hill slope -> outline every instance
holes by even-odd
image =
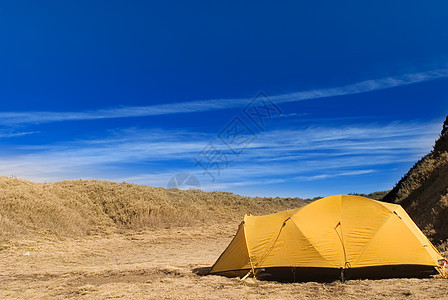
[[[441,135],[435,144],[433,151],[424,157],[413,166],[410,170],[382,200],[401,204],[411,217],[429,238],[435,243],[439,243],[448,239],[448,116],[444,123]]]
[[[65,236],[78,236],[102,233],[110,233],[118,230],[133,229],[155,228],[204,224],[223,223],[232,221],[239,222],[245,213],[262,214],[288,209],[304,205],[310,202],[296,198],[251,198],[224,192],[205,192],[197,190],[184,190],[156,188],[150,186],[102,181],[90,181],[82,180],[51,183],[35,183],[19,179],[0,177],[0,240],[6,240],[19,235],[27,235],[31,234]]]

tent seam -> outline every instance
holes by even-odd
[[[286,220],[282,222],[282,225],[275,239],[272,244],[262,257],[262,258],[259,263],[260,264],[262,264],[266,259],[272,251],[282,231],[285,226],[287,221],[291,219],[291,216],[289,216]]]
[[[261,265],[266,259],[272,251],[282,231],[285,226],[287,221],[296,213],[302,208],[298,208],[300,209],[295,209],[287,210],[287,211],[289,215],[282,223],[282,225],[278,232],[276,237],[269,248],[264,253],[261,257],[260,261],[257,265]],[[295,213],[294,214],[291,212],[295,211]]]
[[[395,213],[395,209],[394,211],[390,211],[390,213],[388,217],[386,218],[385,219],[380,226],[378,226],[374,233],[367,244],[364,247],[360,253],[353,261],[355,264],[364,253],[368,247],[372,242],[375,238],[378,233],[389,220]],[[398,215],[397,216],[398,218]]]
[[[254,277],[255,275],[255,270],[254,265],[252,259],[252,257],[249,244],[247,240],[246,227],[246,222],[244,219],[243,225],[244,237],[248,254],[249,258],[249,261],[251,265],[251,269],[253,273]]]
[[[291,220],[294,224],[297,229],[307,240],[313,247],[320,256],[331,265],[337,268],[337,266],[335,265],[329,260],[323,256],[321,252],[317,249],[315,245],[300,229],[291,217]]]

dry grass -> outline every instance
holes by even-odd
[[[392,202],[397,203],[402,203],[406,199],[414,192],[420,188],[425,184],[431,175],[432,175],[440,168],[448,164],[448,153],[446,152],[436,156],[432,153],[427,155],[415,164],[407,174],[401,179],[390,193],[383,198],[384,201]]]
[[[379,191],[367,194],[359,193],[351,193],[348,195],[354,195],[368,198],[376,200],[380,200],[384,198],[390,191],[388,190],[384,191]]]
[[[4,177],[0,177],[0,239],[5,241],[18,235],[31,236],[41,236],[78,237],[99,234],[108,234],[121,230],[171,227],[176,226],[190,226],[200,224],[220,223],[236,220],[240,220],[245,213],[250,212],[257,214],[267,213],[300,206],[309,202],[300,199],[264,198],[256,198],[244,197],[229,193],[217,192],[208,193],[197,190],[184,191],[175,189],[168,190],[161,188],[125,183],[118,183],[103,181],[66,181],[54,183],[34,183],[23,180]]]

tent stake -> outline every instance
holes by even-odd
[[[250,273],[251,275],[252,270],[251,270],[239,281],[244,281],[248,276],[249,278]]]

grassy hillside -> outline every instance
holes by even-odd
[[[296,198],[251,198],[224,192],[205,192],[197,190],[190,190],[166,189],[126,183],[118,183],[103,181],[65,181],[54,183],[35,183],[19,179],[0,177],[0,241],[23,235],[79,236],[113,232],[119,230],[169,227],[228,222],[239,222],[245,213],[264,214],[305,205],[310,202]]]
[[[369,198],[375,200],[379,200],[383,199],[385,195],[386,195],[390,192],[388,189],[387,191],[383,191],[375,192],[367,194],[351,193],[350,195],[362,196],[363,197]]]
[[[433,151],[424,157],[414,165],[411,169],[383,199],[385,201],[401,204],[417,224],[434,243],[440,243],[448,239],[448,117],[446,118],[440,138],[436,142]]]

